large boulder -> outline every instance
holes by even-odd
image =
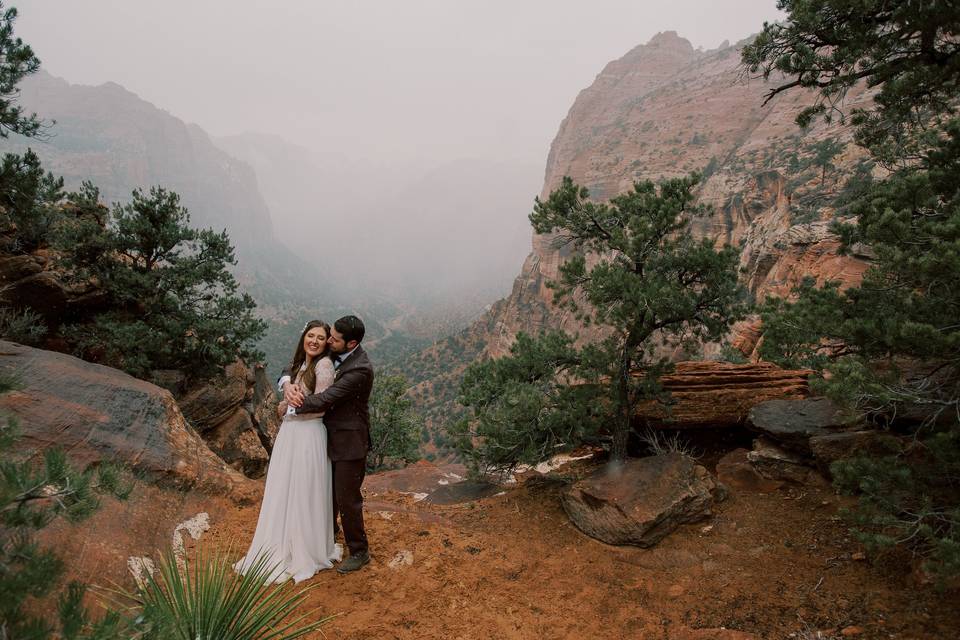
[[[677,428],[728,427],[743,425],[747,420],[748,414],[755,405],[774,399],[802,399],[809,394],[808,380],[811,370],[784,370],[770,363],[736,364],[709,361],[677,362],[674,372],[661,378],[661,383],[670,394],[672,403],[669,409],[656,402],[641,403],[636,410],[637,420],[647,426]]]
[[[265,475],[269,460],[269,456],[263,445],[253,424],[250,413],[243,408],[239,408],[230,416],[221,422],[213,429],[204,434],[204,438],[211,450],[231,466],[251,478],[258,478]]]
[[[85,466],[111,460],[127,465],[159,485],[186,489],[193,488],[219,495],[227,495],[237,503],[248,503],[257,497],[258,487],[217,457],[184,418],[171,394],[165,390],[112,368],[86,362],[68,355],[32,348],[0,340],[0,374],[16,378],[19,388],[0,397],[0,410],[17,421],[22,436],[15,447],[21,457],[40,457],[47,448],[62,447],[76,465]]]
[[[605,466],[573,485],[562,497],[563,508],[576,526],[586,534],[609,544],[620,545],[629,544],[644,547],[653,546],[681,524],[699,521],[710,516],[718,486],[707,470],[688,457],[678,453],[642,458]]]
[[[811,455],[810,442],[811,437],[827,435],[848,426],[852,421],[839,407],[826,398],[810,398],[793,400],[771,400],[757,404],[749,412],[749,426],[763,435],[787,448],[805,455]]]

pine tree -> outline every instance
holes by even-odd
[[[16,103],[19,96],[18,84],[26,76],[36,72],[40,66],[40,61],[34,54],[30,46],[23,43],[21,39],[14,36],[14,24],[18,14],[16,8],[11,7],[4,10],[3,2],[0,2],[0,139],[9,137],[10,132],[30,137],[41,133],[43,124],[36,114],[26,114],[21,105]]]
[[[688,226],[691,218],[705,214],[707,209],[693,204],[698,175],[659,182],[637,182],[632,190],[603,203],[590,203],[588,191],[568,178],[544,201],[537,199],[530,220],[537,234],[555,234],[558,244],[570,245],[577,253],[561,266],[560,279],[550,284],[558,306],[572,310],[585,325],[597,325],[608,338],[577,350],[564,335],[519,338],[510,356],[502,362],[477,364],[467,372],[461,390],[461,402],[473,408],[478,432],[461,425],[458,440],[469,456],[472,442],[477,455],[495,459],[500,467],[516,460],[548,457],[558,445],[574,446],[603,415],[612,433],[611,458],[624,459],[637,403],[663,396],[658,379],[672,367],[662,351],[686,342],[718,340],[743,312],[742,291],[737,281],[738,253],[731,247],[716,248],[710,239],[694,239]],[[610,393],[597,395],[596,388],[575,390],[585,379],[596,383],[603,379]]]
[[[840,487],[862,493],[860,521],[863,539],[874,544],[908,542],[928,553],[945,573],[960,574],[960,489],[955,460],[960,459],[960,221],[960,119],[956,118],[960,75],[960,5],[952,2],[894,2],[887,0],[780,0],[778,6],[789,14],[783,23],[765,25],[762,34],[742,51],[745,68],[770,78],[774,71],[786,74],[788,80],[769,91],[768,99],[796,87],[816,88],[816,99],[796,119],[804,127],[816,116],[849,118],[857,141],[887,173],[882,179],[862,175],[848,187],[840,208],[841,217],[857,221],[833,226],[846,250],[863,243],[876,255],[859,286],[842,291],[835,282],[818,287],[810,280],[797,287],[794,300],[769,299],[764,310],[763,356],[788,364],[809,364],[825,371],[822,389],[878,420],[890,422],[905,414],[925,416],[919,436],[927,446],[879,461],[861,460],[840,463],[833,469]],[[841,98],[859,81],[876,88],[873,105],[844,114]]]
[[[375,383],[370,402],[371,434],[371,447],[368,457],[368,470],[373,471],[384,468],[388,461],[407,463],[417,460],[421,429],[425,429],[422,418],[413,411],[413,403],[406,395],[408,388],[407,380],[401,375],[392,375],[378,378]]]
[[[83,191],[70,197],[76,208],[75,215],[60,225],[57,244],[77,278],[97,278],[109,295],[109,310],[86,322],[63,329],[77,346],[79,354],[125,370],[135,376],[147,377],[151,369],[181,369],[198,378],[208,377],[239,357],[258,360],[261,356],[254,346],[265,330],[265,323],[252,315],[257,303],[247,294],[238,292],[238,284],[228,268],[236,263],[227,232],[190,228],[189,212],[179,204],[179,195],[155,186],[147,195],[137,189],[127,205],[115,205],[103,225],[96,188],[86,184]]]

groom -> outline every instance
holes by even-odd
[[[365,477],[366,456],[370,446],[370,420],[368,403],[373,383],[374,373],[370,360],[360,344],[365,334],[365,327],[360,319],[352,315],[339,318],[331,329],[328,343],[336,371],[334,383],[323,392],[305,397],[298,386],[290,383],[289,370],[285,370],[280,382],[286,401],[300,413],[324,413],[323,419],[328,432],[328,455],[332,463],[334,496],[333,509],[335,526],[338,512],[350,556],[336,568],[340,574],[358,570],[369,562],[368,544],[363,522],[361,486]]]

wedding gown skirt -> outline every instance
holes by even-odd
[[[342,557],[342,546],[334,542],[333,522],[332,467],[327,454],[327,431],[322,419],[285,418],[276,439],[268,469],[263,499],[254,537],[247,555],[233,567],[241,574],[253,564],[260,552],[270,553],[269,566],[277,565],[267,580],[280,583],[292,578],[296,583],[308,579],[320,570],[328,568]]]

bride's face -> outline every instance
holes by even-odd
[[[309,358],[314,358],[323,352],[327,338],[326,332],[323,327],[313,327],[304,335],[303,344],[304,349]]]

